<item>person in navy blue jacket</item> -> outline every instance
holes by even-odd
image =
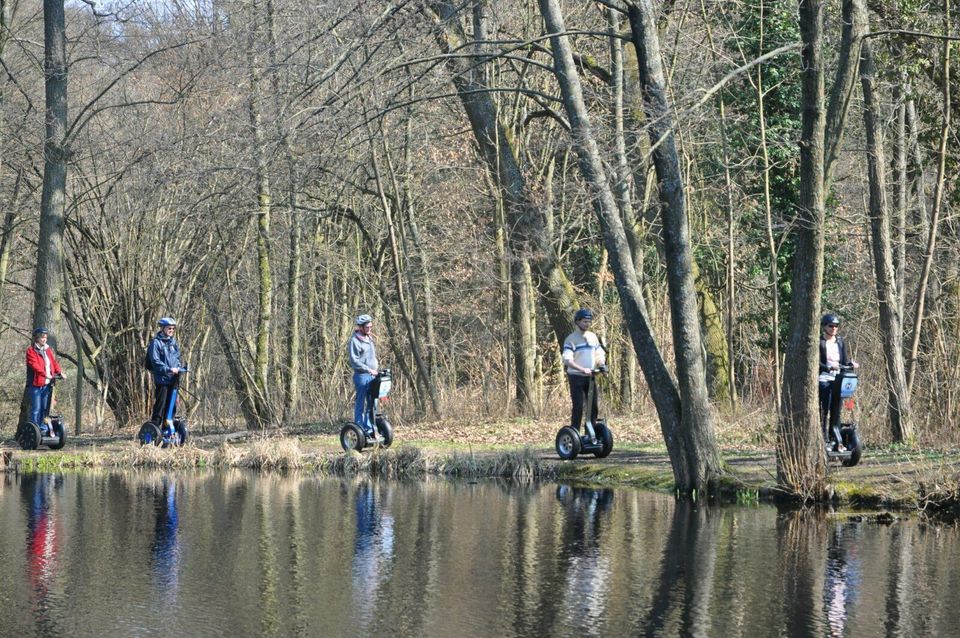
[[[159,330],[148,346],[147,357],[155,384],[154,403],[151,417],[151,421],[159,427],[161,426],[169,407],[168,403],[171,396],[171,390],[182,368],[179,345],[174,336],[177,324],[173,318],[165,317],[158,320]]]

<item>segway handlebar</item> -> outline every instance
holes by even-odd
[[[597,366],[593,371],[594,374],[601,373],[607,373],[608,369],[607,365],[603,364],[605,365]]]

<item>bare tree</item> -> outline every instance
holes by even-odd
[[[893,441],[900,443],[911,441],[914,435],[903,353],[902,316],[894,265],[889,207],[887,202],[886,175],[878,100],[875,93],[875,63],[870,41],[864,38],[860,52],[860,76],[863,95],[863,116],[867,145],[870,223],[874,266],[882,343],[886,367],[889,425]],[[860,4],[857,8],[862,14],[853,19],[867,22],[866,7]]]
[[[649,329],[643,300],[619,211],[605,172],[594,136],[558,0],[540,0],[540,7],[549,33],[554,56],[554,68],[580,161],[581,171],[591,190],[620,295],[638,356],[654,396],[662,394],[667,398],[656,401],[662,429],[671,458],[677,489],[685,494],[705,490],[720,474],[719,456],[713,434],[702,355],[696,298],[690,266],[690,249],[679,170],[665,96],[658,41],[652,5],[644,1],[629,5],[628,11],[637,49],[652,139],[660,143],[653,157],[660,182],[662,220],[666,235],[667,264],[675,353],[678,369],[679,393],[666,371]]]

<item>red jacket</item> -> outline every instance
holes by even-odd
[[[28,376],[28,381],[32,386],[39,387],[46,385],[46,369],[43,357],[32,343],[26,352],[26,361]],[[50,370],[51,376],[62,374],[62,370],[57,362],[52,348],[47,347],[46,353],[50,363]]]

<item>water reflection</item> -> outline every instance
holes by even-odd
[[[177,505],[177,484],[171,477],[164,476],[159,487],[154,490],[154,507],[156,514],[153,543],[151,548],[152,566],[161,599],[176,596],[179,580],[180,550],[178,544],[179,515]]]
[[[639,491],[515,484],[383,481],[209,472],[171,477],[159,473],[36,475],[8,475],[0,484],[0,560],[9,575],[0,581],[0,600],[5,601],[0,637],[37,635],[332,636],[757,636],[950,636],[960,624],[960,584],[954,568],[960,558],[960,532],[903,521],[889,527],[851,521],[817,511],[781,511],[766,507],[712,507]]]
[[[579,626],[590,635],[599,635],[600,623],[606,611],[606,602],[609,589],[610,559],[602,550],[601,543],[603,530],[614,496],[613,489],[588,489],[561,485],[556,488],[556,497],[563,509],[564,516],[562,553],[566,568],[562,608],[565,625]]]
[[[836,522],[833,526],[827,552],[826,567],[823,594],[824,607],[828,627],[831,636],[842,636],[845,632],[850,609],[857,599],[860,586],[860,564],[857,553],[857,524]]]
[[[54,492],[62,489],[62,477],[58,475],[26,475],[21,481],[20,487],[27,520],[27,535],[26,544],[28,569],[35,621],[38,627],[50,631],[54,624],[50,614],[51,606],[51,591],[56,580],[59,567],[59,555],[60,533],[57,514],[54,502]]]
[[[394,550],[394,519],[391,512],[391,490],[381,485],[378,490],[369,480],[360,480],[354,486],[355,531],[351,575],[354,608],[361,628],[368,626],[376,609],[378,590],[387,577]]]

